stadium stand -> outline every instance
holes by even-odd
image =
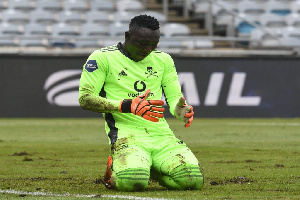
[[[38,46],[46,48],[90,48],[101,47],[119,40],[128,28],[128,21],[137,14],[147,14],[155,16],[161,23],[161,36],[160,47],[165,48],[193,49],[233,47],[249,49],[266,48],[300,48],[300,40],[298,34],[298,30],[300,26],[300,0],[179,0],[91,0],[0,0],[1,21],[0,30],[0,46]]]
[[[36,7],[37,9],[46,10],[50,11],[55,12],[61,11],[63,8],[63,7],[62,3],[56,0],[50,0],[52,1],[44,0],[37,0],[36,3]]]

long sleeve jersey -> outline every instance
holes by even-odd
[[[143,61],[136,62],[125,56],[120,50],[117,45],[114,45],[94,51],[88,58],[84,65],[80,81],[79,94],[79,101],[81,106],[85,109],[101,113],[103,113],[106,123],[106,131],[113,144],[118,138],[129,137],[142,137],[152,135],[158,136],[161,135],[174,135],[164,117],[157,122],[152,122],[131,113],[121,113],[119,110],[120,101],[124,99],[131,99],[135,98],[139,95],[144,94],[147,89],[152,90],[149,99],[158,100],[162,99],[163,92],[171,114],[174,115],[175,106],[182,95],[177,73],[173,60],[169,54],[156,50],[152,51]]]

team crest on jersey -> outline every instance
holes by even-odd
[[[146,77],[149,78],[150,76],[154,76],[159,77],[157,75],[157,71],[154,71],[152,67],[148,66],[150,67],[147,67],[147,72],[144,73],[149,76]]]
[[[85,68],[88,72],[92,72],[96,70],[97,69],[98,69],[97,63],[96,60],[90,60],[86,63]]]

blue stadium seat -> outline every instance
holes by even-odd
[[[270,1],[265,4],[265,9],[266,7],[267,12],[279,15],[284,16],[291,13],[291,11],[292,11],[290,6],[291,6],[290,2],[285,2],[277,1],[273,0],[275,1]]]

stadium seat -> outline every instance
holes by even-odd
[[[263,29],[256,29],[251,32],[251,42],[252,46],[273,47],[278,47],[282,46],[282,39],[284,32],[282,28],[265,28]]]
[[[83,37],[96,36],[107,36],[109,35],[108,26],[101,24],[86,23],[81,26],[81,33]]]
[[[291,2],[290,7],[291,7],[291,11],[293,14],[297,13],[295,14],[300,14],[300,1],[299,0]]]
[[[136,12],[144,10],[144,6],[143,5],[140,1],[134,0],[120,0],[116,2],[116,6],[118,11],[136,11]]]
[[[30,11],[30,16],[29,16],[31,24],[32,23],[50,24],[58,23],[59,19],[58,15],[50,11],[38,9],[31,12]]]
[[[159,44],[158,42],[158,48],[182,48],[186,49],[184,48],[189,48],[189,49],[194,47],[193,41],[188,41],[173,39],[168,39],[163,37],[160,40]]]
[[[182,36],[190,36],[191,34],[190,28],[185,24],[179,23],[169,23],[171,22],[164,24],[161,29],[161,32],[162,36],[169,38],[169,37]]]
[[[286,23],[288,26],[299,27],[300,27],[300,12],[299,14],[295,13],[288,15],[285,17]]]
[[[18,47],[19,45],[19,40],[15,38],[6,38],[4,39],[0,38],[0,46],[3,47]]]
[[[111,39],[104,40],[101,42],[101,46],[105,47],[114,45],[118,44],[118,43],[123,41],[123,38],[119,38],[113,37],[115,38],[109,38]]]
[[[113,20],[113,12],[96,10],[91,10],[86,13],[86,17],[87,23],[105,23],[107,24],[112,22]]]
[[[39,9],[46,10],[54,12],[58,12],[62,10],[63,8],[62,3],[56,0],[50,0],[52,1],[46,0],[37,0],[36,4],[36,8]]]
[[[90,10],[89,4],[86,1],[82,0],[67,0],[63,1],[63,7],[66,11],[67,10],[79,12],[85,12],[89,10]]]
[[[76,26],[75,26],[68,24],[62,23],[58,23],[60,24],[56,24],[52,26],[52,34],[54,37],[61,36],[79,36],[80,34],[80,29]]]
[[[24,47],[49,47],[49,42],[47,38],[20,38],[19,41],[19,46]]]
[[[134,17],[138,14],[136,12],[124,11],[116,11],[115,13],[114,11],[113,18],[115,22],[120,22],[129,23],[133,17]]]
[[[42,25],[44,24],[33,23],[29,23],[25,25],[24,30],[24,35],[27,36],[33,36],[31,37],[40,36],[50,36],[52,32],[52,30],[50,26]]]
[[[214,46],[214,42],[212,40],[208,39],[196,39],[195,46],[195,48],[199,49],[200,47],[200,49],[205,48],[213,48]]]
[[[24,26],[20,25],[12,24],[5,22],[4,22],[0,24],[0,35],[3,36],[16,36],[23,35],[24,31]]]
[[[254,1],[246,0],[248,1],[241,1],[238,5],[238,9],[240,13],[244,13],[246,15],[253,15],[255,16],[260,15],[266,12],[265,6],[264,3],[262,3]]]
[[[283,32],[283,36],[282,41],[285,46],[290,47],[300,47],[300,28],[291,27],[287,27],[285,31]]]
[[[3,10],[7,9],[8,8],[7,1],[5,0],[0,0],[0,11]]]
[[[237,28],[237,32],[238,36],[245,37],[246,35],[246,37],[250,36],[251,31],[255,29],[256,28],[255,25],[260,25],[260,20],[259,16],[255,15],[247,15],[244,13],[239,13],[238,17],[236,18],[235,19],[235,25],[233,25]]]
[[[227,25],[225,26],[232,24],[233,20],[234,22],[234,16],[229,12],[232,12],[238,14],[239,10],[238,12],[239,6],[238,8],[239,3],[238,2],[240,1],[235,1],[231,2],[227,1],[221,1],[218,3],[222,6],[220,6],[217,4],[213,4],[213,15],[214,15],[216,19],[215,22],[217,26],[222,26]]]
[[[114,11],[116,10],[114,5],[113,1],[109,0],[91,0],[90,4],[90,8],[93,10],[109,11]]]
[[[143,11],[139,13],[140,15],[144,14],[155,17],[160,23],[161,24],[163,24],[167,22],[167,17],[163,14],[157,11],[154,11],[147,10]]]
[[[19,10],[26,11],[34,10],[35,8],[35,3],[30,0],[8,0],[8,8]]]
[[[68,24],[72,24],[77,25],[75,24],[79,25],[82,24],[86,22],[85,15],[81,13],[75,12],[68,10],[61,12],[60,15],[60,22]]]
[[[286,17],[284,16],[271,13],[265,13],[260,16],[260,21],[259,21],[262,26],[273,27],[283,27],[287,26],[286,21]]]
[[[28,14],[18,10],[12,9],[7,9],[2,12],[2,21],[5,22],[16,24],[20,24],[23,25],[29,22],[29,18]]]
[[[98,48],[102,47],[101,45],[101,41],[96,39],[89,39],[80,38],[76,39],[75,47],[76,46],[78,48]]]
[[[110,36],[114,37],[115,36],[120,36],[124,35],[127,30],[128,32],[128,24],[123,23],[119,22],[115,22],[109,25],[109,30]]]
[[[274,1],[269,1],[265,4],[266,12],[267,13],[271,13],[283,16],[291,13],[292,9],[291,11],[290,3],[288,2],[284,2],[273,0]]]
[[[207,13],[209,9],[209,0],[197,0],[193,2],[191,7],[193,7],[193,12],[197,14],[196,15],[200,14]]]

